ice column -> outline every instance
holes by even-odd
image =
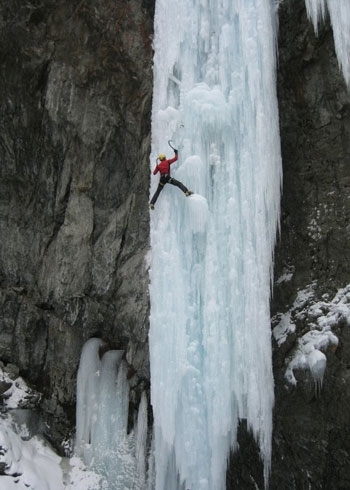
[[[167,185],[161,194],[151,215],[151,235],[152,255],[150,275],[151,316],[150,321],[151,392],[154,415],[156,490],[223,490],[225,486],[227,458],[230,450],[236,446],[236,430],[239,419],[245,418],[259,445],[267,483],[270,464],[273,396],[269,306],[272,258],[279,213],[281,170],[275,76],[275,13],[273,0],[180,0],[176,2],[156,0],[153,110],[152,115],[152,168],[159,152],[172,156],[166,140],[172,139],[179,149],[179,162],[174,165],[173,175],[197,194],[188,198],[177,188]],[[152,194],[158,181],[154,178],[151,185]]]
[[[145,490],[146,481],[147,435],[147,402],[145,394],[141,399],[137,420],[134,430],[128,433],[129,385],[127,379],[127,366],[122,358],[125,351],[117,350],[108,350],[100,359],[99,350],[107,346],[100,339],[92,338],[87,341],[82,351],[77,380],[77,418],[76,451],[77,455],[82,457],[85,463],[101,475],[107,483],[109,490],[123,490],[127,488],[138,490]]]

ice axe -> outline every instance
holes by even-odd
[[[175,151],[177,151],[176,147],[175,149],[174,146],[171,144],[173,143],[172,140],[168,140],[168,145]]]

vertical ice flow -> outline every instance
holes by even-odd
[[[180,190],[167,184],[151,214],[151,235],[152,257],[150,275],[151,316],[150,320],[151,394],[154,417],[155,490],[221,490],[225,488],[227,458],[231,447],[235,448],[237,421],[245,418],[259,445],[267,483],[270,464],[273,396],[269,306],[272,258],[279,213],[281,170],[275,76],[275,13],[273,0],[157,0],[155,16],[154,63],[154,85],[152,119],[152,169],[159,151],[172,155],[166,141],[171,138],[179,148],[179,162],[174,165],[173,176],[199,195],[186,198]],[[158,179],[154,178],[150,187],[153,194]]]
[[[108,347],[101,339],[91,338],[84,344],[79,366],[77,380],[77,413],[76,454],[82,457],[85,463],[103,477],[105,483],[109,490],[123,490],[127,488],[138,490],[145,490],[146,480],[147,438],[147,400],[145,394],[142,395],[136,423],[133,430],[128,433],[129,401],[129,384],[127,380],[127,366],[123,358],[124,351],[118,350],[109,350],[100,357],[102,347],[104,351]]]

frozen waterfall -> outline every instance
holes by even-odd
[[[179,162],[173,165],[172,175],[197,194],[188,198],[178,189],[168,184],[162,192],[151,215],[151,237],[152,255],[150,275],[151,314],[150,319],[151,397],[154,414],[154,448],[156,477],[155,490],[224,490],[227,460],[231,448],[235,448],[238,419],[245,419],[260,448],[266,483],[270,469],[273,395],[273,380],[271,362],[271,333],[269,309],[272,258],[279,215],[281,176],[281,166],[275,74],[276,35],[275,4],[274,0],[180,0],[176,2],[157,0],[155,18],[154,86],[152,120],[152,170],[158,153],[167,151],[167,157],[173,157],[166,140],[173,139],[179,150]],[[151,190],[153,194],[159,178],[152,178]]]
[[[93,469],[105,479],[105,483],[101,487],[110,490],[132,489],[137,490],[145,490],[146,477],[147,443],[147,404],[146,395],[142,395],[136,423],[131,433],[127,433],[129,405],[129,385],[127,379],[127,367],[123,357],[124,351],[118,350],[109,350],[101,355],[106,348],[106,344],[101,339],[91,338],[84,345],[80,361],[77,379],[77,398],[76,417],[77,421],[76,436],[76,454],[81,457],[87,465]]]

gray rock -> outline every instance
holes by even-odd
[[[6,366],[6,373],[11,380],[15,380],[18,378],[19,374],[19,367],[11,363],[8,363]]]
[[[137,399],[138,385],[149,377],[148,356],[148,273],[144,258],[149,246],[149,212],[147,207],[149,184],[150,114],[152,91],[152,51],[153,3],[145,1],[114,2],[95,0],[86,4],[66,0],[37,3],[27,0],[21,3],[3,0],[0,9],[0,52],[3,73],[0,90],[0,150],[1,168],[0,191],[0,333],[0,360],[17,364],[22,376],[43,394],[42,407],[47,414],[52,439],[58,441],[74,426],[75,380],[82,345],[91,336],[97,334],[126,351],[128,360],[135,372],[134,395]]]
[[[288,2],[283,2],[280,10],[279,65],[278,81],[281,135],[284,177],[282,207],[281,236],[276,249],[275,275],[276,279],[272,312],[284,312],[290,309],[298,291],[315,280],[317,299],[321,300],[324,293],[332,297],[337,289],[350,284],[350,264],[347,253],[350,237],[347,228],[350,216],[349,187],[349,161],[350,114],[347,110],[350,97],[335,56],[332,34],[328,19],[320,26],[317,38],[306,16],[304,2]],[[304,488],[335,490],[350,488],[349,438],[350,416],[347,407],[350,401],[348,365],[350,352],[348,326],[339,323],[334,329],[340,343],[335,352],[331,349],[326,350],[327,365],[322,391],[316,396],[313,380],[308,372],[298,371],[296,388],[289,388],[284,377],[286,361],[298,338],[305,332],[306,323],[299,323],[295,334],[286,344],[274,349],[275,400],[272,472],[270,490]],[[285,268],[293,270],[290,281],[277,283]]]
[[[4,396],[6,396],[6,392],[11,388],[12,384],[11,382],[3,381],[5,380],[0,380],[0,398]]]

